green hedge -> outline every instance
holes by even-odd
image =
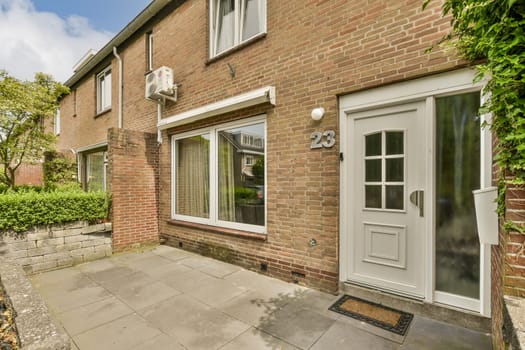
[[[103,192],[84,192],[80,191],[68,192],[57,192],[34,192],[8,193],[0,195],[0,231],[14,231],[18,232],[23,231],[35,226],[70,222],[82,220],[91,221],[96,221],[108,217],[109,203],[108,195]]]

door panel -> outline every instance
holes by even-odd
[[[423,254],[426,240],[424,216],[420,216],[420,209],[424,204],[424,195],[419,201],[409,201],[410,193],[425,193],[425,163],[424,114],[424,102],[393,107],[372,110],[349,115],[349,128],[352,177],[350,189],[350,196],[353,206],[351,215],[353,219],[350,226],[349,241],[351,256],[349,260],[349,273],[351,281],[371,285],[416,297],[424,297],[424,274],[425,262]]]

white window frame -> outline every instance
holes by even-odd
[[[147,69],[150,71],[152,71],[154,66],[153,63],[153,49],[154,41],[153,34],[154,33],[151,32],[147,33],[147,46]]]
[[[263,226],[218,220],[218,180],[217,176],[218,172],[217,152],[218,148],[218,135],[220,131],[262,123],[264,124],[264,138],[265,142],[264,147],[266,156],[266,136],[267,130],[266,115],[262,115],[238,121],[222,124],[179,134],[172,136],[171,141],[171,205],[171,215],[172,219],[238,230],[262,234],[267,234],[267,206],[265,201],[265,223]],[[210,158],[209,177],[210,181],[209,186],[210,190],[209,199],[209,218],[196,217],[178,214],[176,212],[176,178],[177,180],[176,168],[177,160],[176,141],[199,135],[209,135],[210,141],[210,147],[209,154]],[[265,185],[265,191],[264,198],[267,198],[266,193],[266,167],[265,169],[264,181]]]
[[[112,101],[112,74],[111,66],[108,66],[96,76],[97,105],[97,115],[110,109],[111,109]]]
[[[210,58],[223,54],[232,50],[239,45],[263,34],[267,32],[267,0],[261,0],[260,9],[262,28],[260,32],[250,37],[243,40],[242,37],[243,29],[244,5],[246,0],[234,0],[235,5],[234,24],[234,38],[232,46],[220,52],[217,52],[218,32],[216,29],[218,26],[218,2],[221,0],[209,0],[209,24],[210,22],[209,35],[210,41],[209,48],[210,52],[209,53]]]
[[[54,118],[54,134],[58,136],[59,134],[60,136],[61,126],[61,122],[60,109],[59,107],[56,111]]]

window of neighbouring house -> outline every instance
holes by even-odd
[[[147,63],[146,65],[147,71],[152,71],[154,66],[153,63],[153,33],[149,31],[146,35],[146,57]]]
[[[210,0],[210,38],[211,42],[210,47],[210,56],[213,57],[250,39],[266,31],[266,0]]]
[[[242,136],[247,133],[258,136],[264,144],[266,130],[265,119],[260,117],[248,121],[238,122],[173,136],[172,148],[173,182],[172,217],[175,219],[259,233],[265,233],[265,148],[243,145]],[[248,167],[246,163],[247,156],[251,158],[252,164]]]
[[[97,75],[96,79],[97,97],[97,114],[101,113],[111,108],[111,68],[109,67]]]
[[[55,135],[59,135],[60,133],[61,124],[60,113],[60,109],[57,109],[57,110],[54,117],[54,133]]]
[[[84,180],[85,178],[84,185],[85,190],[90,191],[106,191],[107,158],[107,153],[104,149],[100,151],[91,152],[85,154],[83,158]]]

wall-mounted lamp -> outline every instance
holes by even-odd
[[[325,109],[322,107],[317,107],[319,108],[314,108],[311,113],[311,118],[315,121],[317,121],[321,120],[325,113]]]

